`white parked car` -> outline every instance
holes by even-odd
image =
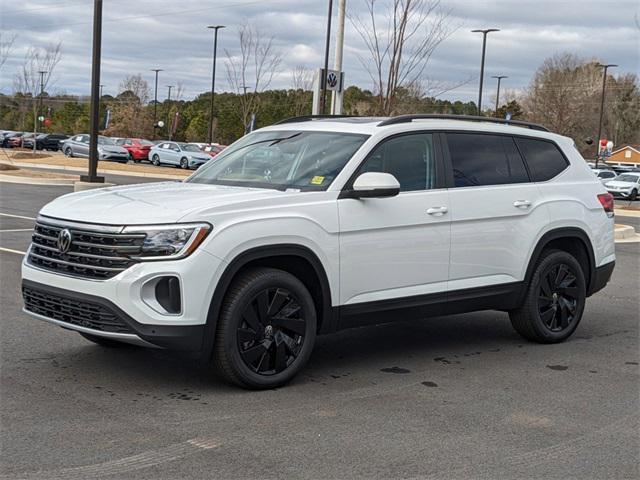
[[[164,164],[178,166],[184,169],[197,168],[209,161],[212,157],[205,153],[195,144],[175,142],[163,142],[153,146],[149,152],[149,158],[154,165],[158,166]]]
[[[123,342],[198,352],[211,359],[229,381],[248,388],[272,388],[288,382],[305,366],[318,335],[364,325],[488,309],[507,311],[514,329],[532,342],[555,343],[567,339],[579,325],[588,297],[604,287],[615,268],[613,198],[591,172],[570,140],[532,124],[459,117],[417,115],[383,119],[302,117],[257,130],[228,147],[215,160],[183,181],[106,188],[66,195],[49,203],[39,212],[32,243],[22,265],[24,310],[34,317],[70,329],[99,344],[114,345]]]
[[[616,196],[632,200],[636,200],[640,191],[640,172],[631,172],[627,173],[623,173],[619,175],[612,180],[605,183],[605,186],[610,193]]]

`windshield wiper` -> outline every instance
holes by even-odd
[[[287,137],[274,138],[257,141],[243,146],[233,151],[236,152],[247,147],[262,143],[273,142],[268,146],[272,146],[283,141],[291,139],[298,136],[302,134],[302,132],[299,132]]]

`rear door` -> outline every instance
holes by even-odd
[[[439,135],[428,132],[416,132],[390,137],[376,146],[347,185],[348,190],[357,176],[365,172],[382,172],[392,174],[400,183],[401,191],[396,197],[359,199],[343,198],[338,200],[340,232],[340,300],[347,326],[377,322],[376,315],[387,309],[409,309],[411,315],[424,313],[425,304],[445,301],[449,263],[450,220],[448,193],[444,187],[443,166],[441,162]],[[408,318],[399,314],[398,319]]]
[[[449,290],[453,300],[458,290],[509,283],[523,280],[528,254],[542,227],[548,224],[549,217],[537,185],[530,181],[529,173],[512,136],[477,132],[448,132],[444,143],[445,157],[452,173],[450,180],[451,230],[451,256],[449,280]]]

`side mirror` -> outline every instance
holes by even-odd
[[[357,177],[350,191],[345,192],[344,198],[375,198],[392,197],[398,195],[400,191],[400,185],[397,179],[392,174],[377,172],[366,172]]]

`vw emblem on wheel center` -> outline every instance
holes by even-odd
[[[67,229],[63,229],[58,233],[57,244],[58,250],[62,253],[67,253],[71,247],[72,237],[71,232]]]

